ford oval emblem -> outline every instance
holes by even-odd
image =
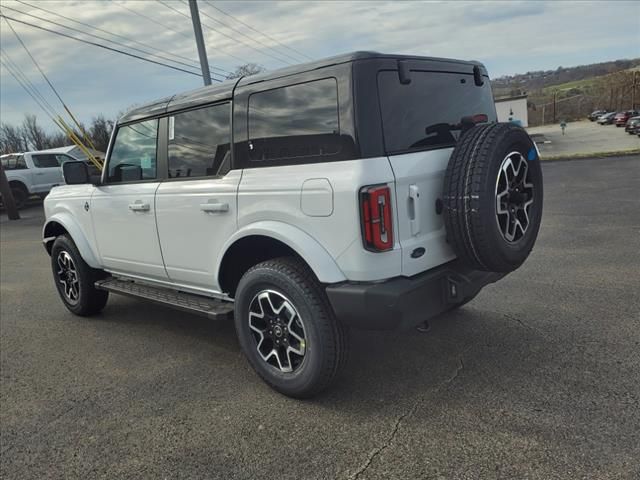
[[[419,248],[414,249],[410,255],[413,258],[418,258],[424,255],[425,251],[426,251],[425,248],[421,247],[417,247]]]

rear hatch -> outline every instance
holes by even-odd
[[[402,273],[406,276],[414,275],[454,259],[455,255],[447,243],[444,222],[437,203],[443,189],[444,176],[449,158],[461,133],[463,117],[467,126],[471,117],[476,121],[496,122],[496,111],[488,78],[483,69],[471,63],[457,63],[446,71],[429,70],[427,64],[422,66],[419,61],[398,62],[399,70],[380,70],[377,75],[378,92],[383,126],[384,146],[395,177],[396,212],[398,228],[397,238],[402,250]]]

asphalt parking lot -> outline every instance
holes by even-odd
[[[391,479],[575,479],[640,479],[640,157],[625,157],[544,164],[546,196],[544,219],[538,243],[524,267],[488,288],[466,307],[435,320],[429,334],[352,332],[352,355],[347,368],[331,392],[311,401],[296,401],[278,395],[259,380],[243,358],[231,323],[216,323],[124,297],[112,297],[102,315],[87,320],[70,315],[58,300],[50,275],[48,259],[40,243],[41,207],[24,209],[21,222],[1,221],[0,359],[1,373],[1,478],[6,479],[50,478]]]

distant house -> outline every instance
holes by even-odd
[[[72,146],[68,146],[50,149],[46,149],[48,153],[62,153],[70,155],[74,157],[79,160],[87,161],[89,159],[87,157],[79,147],[74,145]],[[106,153],[95,150],[88,148],[89,152],[95,157],[104,162],[105,154]]]
[[[495,99],[495,105],[499,122],[514,122],[524,127],[528,127],[527,94],[518,96],[499,98]]]

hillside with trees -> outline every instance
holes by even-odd
[[[569,121],[583,118],[595,109],[620,110],[640,107],[640,58],[628,60],[620,60],[566,68],[560,67],[554,70],[534,71],[521,74],[500,77],[492,80],[493,91],[496,98],[528,94],[529,124],[533,126],[559,121],[563,119]]]

